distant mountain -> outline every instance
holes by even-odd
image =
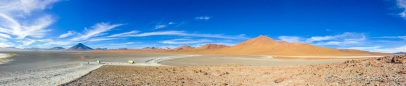
[[[159,48],[156,47],[146,47],[142,48],[142,50],[154,50]]]
[[[153,47],[145,47],[141,49],[144,50],[169,50],[171,48],[165,47],[166,48]]]
[[[93,49],[96,50],[107,50],[107,48],[95,48],[97,49]]]
[[[54,47],[49,49],[50,50],[62,50],[66,48],[61,47]]]
[[[182,46],[174,49],[172,50],[192,50],[196,48],[190,46],[184,45],[186,46]]]
[[[95,50],[81,43],[80,43],[76,45],[71,47],[72,48],[66,49],[69,51],[82,51],[93,50]]]
[[[208,44],[204,45],[196,49],[219,49],[223,48],[228,47],[228,46],[221,44]]]
[[[395,54],[406,54],[406,52],[398,52],[396,53],[392,53]]]

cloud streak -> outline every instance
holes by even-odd
[[[385,48],[381,46],[364,47],[353,47],[343,48],[346,49],[353,49],[362,50],[376,52],[391,53],[402,52],[406,52],[406,45],[403,45],[401,46],[389,48]]]
[[[155,28],[156,29],[164,28],[168,25],[156,25]]]
[[[136,32],[134,32],[130,31],[132,32],[128,32],[117,34],[115,34],[108,37],[138,37],[155,36],[177,36],[194,37],[200,37],[215,38],[232,39],[249,39],[243,34],[235,36],[230,36],[219,34],[205,34],[191,33],[187,33],[184,31],[158,31],[152,32],[138,33],[138,31]]]
[[[301,42],[301,38],[297,36],[279,36],[278,38],[283,41],[290,42]]]
[[[166,44],[192,44],[201,43],[214,42],[212,40],[204,39],[195,40],[189,39],[174,39],[170,40],[167,40],[161,41],[161,43]]]
[[[195,19],[200,20],[209,20],[211,18],[208,16],[198,16],[200,17],[196,17]]]
[[[77,32],[72,31],[68,31],[68,32],[60,35],[59,38],[65,38],[73,35]]]
[[[305,42],[311,43],[315,43],[317,45],[339,45],[354,44],[358,44],[366,40],[366,36],[362,33],[355,33],[349,32],[345,32],[345,33],[337,35],[327,36],[315,36],[305,40],[307,41]]]
[[[1,0],[0,3],[0,37],[1,41],[11,41],[15,43],[21,43],[21,45],[15,45],[18,46],[26,46],[34,43],[36,38],[43,38],[47,32],[51,31],[52,30],[46,28],[55,22],[55,20],[52,16],[45,13],[42,11],[48,8],[53,4],[59,1],[60,0],[13,0],[9,1],[5,0]],[[5,42],[1,45],[6,46]],[[34,13],[38,13],[39,15],[35,14],[31,14]],[[10,39],[14,39],[15,40],[10,40]],[[9,45],[11,44],[6,44]]]
[[[406,40],[406,36],[385,36],[381,37],[374,37],[377,38],[383,38],[396,39],[401,39]]]
[[[85,32],[84,34],[77,37],[72,38],[71,40],[73,41],[77,41],[89,39],[89,38],[101,35],[103,35],[103,33],[108,31],[116,27],[123,25],[124,24],[113,24],[105,23],[101,22],[103,23],[98,23],[91,27],[91,29],[89,29],[85,28]]]
[[[399,8],[403,9],[403,12],[399,13],[399,16],[405,19],[406,19],[406,0],[397,0],[397,4]]]
[[[139,31],[134,30],[134,31],[127,32],[116,34],[114,34],[107,37],[123,37],[134,34],[138,33]]]

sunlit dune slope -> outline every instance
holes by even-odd
[[[276,41],[271,38],[262,35],[257,37],[238,44],[234,46],[221,48],[222,49],[210,50],[204,50],[196,51],[196,53],[205,53],[226,54],[238,54],[259,55],[301,55],[310,56],[308,55],[315,56],[329,56],[340,55],[338,56],[347,55],[387,55],[387,54],[371,52],[356,50],[349,50],[347,49],[343,50],[331,48],[316,46],[308,44],[295,42],[291,42],[291,43],[283,41]]]

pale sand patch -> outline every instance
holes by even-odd
[[[76,64],[67,64],[58,66],[50,67],[52,68],[47,68],[32,70],[14,72],[4,73],[0,73],[0,81],[0,85],[9,86],[53,86],[65,83],[75,79],[89,73],[89,72],[94,70],[102,66],[103,65],[95,64],[96,63],[88,64],[82,63],[78,63]]]
[[[115,65],[130,66],[166,66],[159,63],[161,63],[161,62],[173,60],[178,59],[190,57],[201,56],[199,55],[179,55],[175,56],[168,56],[158,57],[146,60],[145,62],[141,63],[137,63],[131,64],[123,62],[106,62],[102,64],[109,65]]]
[[[13,53],[22,54],[15,57],[15,61],[9,64],[0,66],[0,70],[4,70],[0,72],[0,86],[27,86],[31,85],[38,86],[53,86],[62,84],[70,81],[80,77],[87,74],[91,71],[97,69],[103,65],[120,65],[143,66],[165,66],[158,63],[161,63],[159,62],[175,59],[191,57],[196,55],[185,55],[171,54],[149,53],[98,53],[82,52],[78,53],[72,52],[71,53],[67,52],[15,52]],[[134,60],[137,64],[130,64],[126,62],[129,60]],[[103,64],[98,64],[94,61],[101,60]],[[79,57],[83,55],[87,57],[81,58]],[[47,56],[41,56],[45,54]],[[48,57],[54,57],[52,58],[46,58]],[[7,69],[9,71],[3,71]]]
[[[242,55],[210,55],[206,55],[196,56],[194,57],[177,59],[168,61],[160,62],[164,65],[183,66],[192,66],[213,65],[245,65],[250,66],[248,65],[257,66],[283,66],[304,65],[322,64],[338,62],[343,62],[349,59],[276,59],[275,57],[269,56],[262,56]]]
[[[3,64],[13,61],[14,60],[10,58],[10,57],[14,56],[6,53],[0,53],[0,65]]]

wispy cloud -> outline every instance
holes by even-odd
[[[91,37],[103,35],[103,33],[112,29],[119,26],[124,25],[122,24],[113,24],[105,23],[101,22],[103,23],[98,23],[91,27],[91,29],[89,29],[85,28],[85,32],[84,34],[77,37],[70,39],[74,41],[85,40],[91,38]]]
[[[189,39],[174,39],[170,40],[166,40],[160,42],[162,43],[167,44],[192,44],[201,43],[214,42],[212,40],[204,39],[195,40]]]
[[[134,31],[127,32],[116,34],[114,34],[107,37],[124,37],[138,33],[140,31],[132,30]]]
[[[406,36],[385,36],[381,37],[373,37],[376,38],[383,38],[396,39],[401,39],[406,40]]]
[[[8,36],[10,35],[0,33],[0,38],[11,38],[11,36]]]
[[[177,23],[171,22],[167,23],[170,25],[175,24]]]
[[[100,41],[113,40],[117,38],[93,38],[87,41],[93,42]]]
[[[209,20],[211,18],[208,16],[198,16],[200,17],[196,17],[195,19],[200,20]]]
[[[27,37],[42,38],[46,32],[51,31],[47,29],[45,28],[52,24],[55,20],[51,16],[46,14],[38,17],[30,16],[32,12],[37,11],[41,11],[45,9],[55,2],[60,1],[58,0],[19,0],[7,1],[1,0],[3,1],[0,1],[0,13],[0,32],[6,33],[10,35],[16,36],[17,39],[23,39]],[[27,22],[31,22],[32,23],[27,23]]]
[[[292,42],[302,42],[302,39],[300,37],[296,36],[279,36],[278,38],[283,41]]]
[[[48,32],[52,30],[46,27],[50,26],[54,21],[57,21],[50,15],[46,14],[43,10],[50,8],[52,4],[57,2],[60,0],[10,0],[12,1],[5,0],[1,0],[0,3],[0,37],[1,41],[10,41],[10,43],[21,43],[21,45],[17,44],[13,45],[14,46],[27,46],[32,44],[36,42],[35,40],[39,38],[43,38],[46,34]],[[7,43],[3,43],[0,45],[4,46],[8,46],[11,44]]]
[[[32,45],[30,44],[37,42],[35,40],[31,39],[27,39],[25,40],[17,41],[20,42],[24,45],[21,46],[25,46]]]
[[[366,40],[366,36],[362,33],[355,33],[349,32],[345,32],[345,33],[337,35],[327,36],[315,36],[305,40],[307,41],[305,42],[311,43],[315,43],[317,45],[336,45],[353,44],[358,44]]]
[[[14,46],[12,43],[0,42],[0,47],[10,47]]]
[[[155,28],[156,29],[164,28],[168,25],[156,25]]]
[[[77,32],[72,31],[68,31],[68,32],[60,35],[59,38],[65,38],[73,35]]]
[[[397,4],[399,8],[403,9],[403,12],[399,13],[399,14],[402,18],[406,19],[406,0],[397,0]]]
[[[244,34],[239,35],[235,36],[228,36],[220,34],[205,34],[191,33],[187,33],[184,31],[158,31],[154,32],[148,32],[136,34],[129,34],[125,36],[128,37],[137,37],[154,36],[182,36],[199,37],[215,38],[232,39],[247,39]]]
[[[404,46],[401,46],[389,48],[384,47],[380,46],[364,47],[354,47],[342,48],[345,49],[353,49],[362,50],[376,52],[391,53],[402,52],[406,52],[406,45],[402,45]]]

